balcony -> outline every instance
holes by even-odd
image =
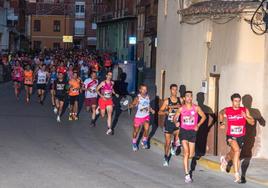
[[[225,0],[220,0],[216,1],[213,0],[209,1],[202,1],[190,4],[187,8],[179,9],[177,13],[181,15],[181,22],[184,23],[195,24],[207,19],[219,20],[219,23],[224,23],[229,21],[227,20],[231,20],[242,14],[246,16],[252,14],[256,9],[260,3],[261,2],[255,1],[250,1],[242,0],[244,1],[233,0],[223,1]]]

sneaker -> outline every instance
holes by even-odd
[[[228,161],[226,168],[226,172],[229,173],[231,170],[232,165],[233,165],[232,161]]]
[[[132,149],[134,152],[138,151],[138,147],[136,143],[132,143]]]
[[[234,174],[235,178],[234,182],[236,183],[240,183],[241,182],[239,173],[238,172]]]
[[[77,115],[76,114],[73,118],[73,120],[78,120],[79,119]]]
[[[192,179],[190,175],[191,174],[187,174],[186,176],[185,174],[185,183],[192,183]]]
[[[221,156],[220,161],[221,163],[220,168],[222,172],[225,172],[226,171],[227,163],[227,162],[224,156]]]
[[[96,126],[95,122],[91,122],[90,126],[88,127],[92,128]]]
[[[168,167],[169,166],[169,162],[166,156],[165,156],[163,161],[163,165],[164,167]]]
[[[111,135],[112,133],[112,129],[110,128],[109,127],[106,133],[107,135]]]
[[[56,107],[55,106],[53,110],[55,115],[56,114],[57,114],[58,111]]]
[[[170,152],[173,157],[176,153],[177,147],[172,144],[171,147]]]
[[[69,115],[69,121],[72,121],[73,119],[72,115],[70,113]]]
[[[141,145],[142,143],[142,146],[143,149],[148,149],[149,148],[148,145],[148,141],[142,141]]]
[[[247,182],[245,177],[243,176],[242,175],[239,183],[241,184],[245,184]]]
[[[60,116],[57,116],[57,122],[61,123],[59,122],[61,122]]]

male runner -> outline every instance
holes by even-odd
[[[169,165],[169,161],[170,155],[175,155],[175,151],[176,153],[178,147],[180,147],[179,134],[179,123],[174,123],[173,119],[176,112],[181,105],[180,100],[180,99],[177,95],[178,86],[175,84],[171,84],[170,87],[170,91],[171,95],[169,98],[165,99],[159,111],[159,115],[164,115],[166,116],[165,121],[165,127],[164,131],[165,135],[165,153],[164,157],[163,166],[167,166]],[[171,144],[171,140],[173,134],[174,140],[174,141],[172,145]]]
[[[64,104],[66,97],[67,90],[68,84],[66,80],[64,78],[64,74],[63,72],[59,72],[58,75],[58,79],[54,82],[53,86],[55,91],[55,100],[57,111],[57,122],[61,122],[62,111],[63,109]]]
[[[40,68],[37,72],[36,74],[37,76],[37,90],[40,104],[43,105],[44,99],[47,83],[47,82],[49,79],[49,74],[46,70],[46,65],[44,64],[42,64]]]
[[[182,144],[184,153],[183,160],[184,167],[185,173],[185,181],[186,183],[190,183],[193,181],[189,169],[189,159],[193,157],[194,155],[195,149],[196,135],[199,128],[204,122],[206,119],[206,117],[204,113],[198,105],[193,104],[192,99],[193,101],[193,96],[192,91],[186,91],[185,94],[185,104],[180,107],[177,111],[174,117],[174,121],[175,123],[180,115],[180,132],[179,136]],[[201,119],[198,123],[198,115],[202,116],[201,117]]]
[[[98,93],[97,95],[96,89],[98,85],[97,75],[96,72],[91,72],[90,77],[91,78],[87,78],[84,82],[84,86],[83,88],[85,91],[85,105],[88,113],[89,112],[91,108],[92,115],[91,118],[91,125],[92,127],[95,126],[96,115],[97,99]]]
[[[142,142],[142,146],[144,149],[148,149],[149,148],[148,144],[148,140],[150,124],[150,111],[153,115],[155,112],[150,106],[150,99],[148,95],[148,90],[146,85],[142,84],[141,84],[139,88],[139,94],[129,106],[129,108],[132,108],[137,106],[137,111],[135,115],[133,127],[132,140],[132,147],[133,151],[137,151],[138,150],[137,139],[140,128],[143,126],[144,129]]]
[[[223,171],[227,170],[226,168],[228,163],[232,161],[234,168],[235,174],[235,179],[234,181],[241,184],[239,172],[240,160],[240,152],[244,143],[244,138],[246,131],[246,122],[251,125],[254,125],[255,121],[253,117],[250,114],[247,108],[243,107],[240,106],[241,100],[241,96],[237,93],[236,93],[231,96],[232,106],[224,109],[220,111],[219,115],[219,119],[220,127],[224,129],[226,125],[227,126],[226,135],[226,139],[227,143],[231,148],[229,152],[224,156],[221,157],[221,170]],[[226,117],[226,122],[224,121],[225,119]]]

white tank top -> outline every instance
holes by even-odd
[[[139,102],[137,107],[137,111],[135,117],[139,118],[143,118],[149,116],[150,100],[150,99],[148,95],[146,97],[142,97],[139,93],[138,98]]]
[[[47,75],[46,72],[44,72],[40,70],[38,71],[37,80],[37,84],[45,84],[46,83],[46,79]]]

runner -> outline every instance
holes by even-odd
[[[19,100],[19,96],[21,87],[21,84],[23,80],[23,68],[21,66],[19,61],[17,60],[16,59],[15,66],[13,68],[12,75],[12,79],[14,84],[14,88],[16,99]]]
[[[164,130],[165,136],[165,153],[164,157],[163,166],[168,166],[169,164],[170,154],[175,155],[177,150],[180,146],[179,135],[179,124],[177,121],[176,125],[173,121],[174,116],[179,107],[181,106],[180,99],[177,95],[178,86],[175,84],[171,84],[170,86],[170,90],[171,96],[168,98],[164,100],[164,102],[159,111],[159,115],[166,115],[165,122],[165,126]],[[174,140],[172,144],[171,145],[171,140],[173,134]]]
[[[32,72],[31,68],[29,64],[25,66],[27,67],[26,68],[24,72],[24,83],[26,94],[26,102],[28,103],[30,102],[30,98],[32,94],[33,89],[34,75],[33,70]]]
[[[78,72],[76,71],[73,72],[73,76],[69,81],[69,93],[70,109],[69,120],[78,120],[78,115],[77,117],[78,109],[78,105],[79,95],[81,91],[81,87],[82,83],[79,77],[78,76]]]
[[[57,110],[55,102],[55,90],[54,83],[57,78],[57,76],[56,67],[54,66],[51,67],[50,76],[50,86],[51,100],[54,113],[57,114]]]
[[[133,151],[137,151],[138,150],[137,139],[140,129],[142,125],[144,129],[143,135],[142,144],[143,149],[147,149],[149,148],[148,144],[148,140],[150,124],[150,111],[153,115],[155,112],[150,106],[150,99],[147,93],[147,86],[143,84],[141,84],[139,88],[139,93],[138,95],[130,105],[129,108],[132,108],[137,106],[137,111],[134,120],[132,138],[132,147]]]
[[[112,125],[112,121],[113,105],[112,94],[113,94],[117,97],[119,97],[119,95],[115,93],[113,88],[114,84],[114,83],[112,80],[112,73],[110,70],[106,75],[106,80],[101,82],[97,88],[97,92],[100,97],[98,103],[100,110],[102,119],[103,118],[104,118],[106,110],[107,112],[108,117],[107,120],[107,125],[108,129],[106,133],[108,135],[109,135],[113,134]]]
[[[47,83],[47,82],[49,79],[49,74],[46,70],[46,65],[44,64],[43,63],[39,69],[36,74],[37,76],[37,90],[40,104],[43,105],[44,101],[45,94]]]
[[[57,122],[61,122],[62,111],[63,109],[64,104],[66,97],[67,90],[68,84],[64,78],[64,74],[63,72],[59,72],[58,74],[58,78],[53,86],[55,91],[55,95],[56,101],[55,99],[57,111]]]
[[[189,170],[189,159],[193,157],[194,155],[195,150],[196,134],[199,128],[204,122],[206,119],[206,117],[204,113],[198,105],[193,104],[192,99],[193,101],[193,96],[192,91],[186,91],[185,94],[185,104],[180,107],[177,111],[174,117],[174,122],[177,122],[178,117],[180,116],[180,132],[179,136],[182,144],[184,153],[183,160],[184,167],[185,173],[185,181],[186,183],[190,183],[193,181],[191,172]],[[201,119],[198,123],[198,115],[202,116],[201,117]]]
[[[91,108],[92,115],[91,118],[91,126],[93,127],[95,126],[96,116],[97,99],[98,93],[97,95],[96,89],[98,85],[97,75],[96,72],[91,72],[90,77],[84,81],[84,85],[83,89],[85,90],[85,105],[88,113],[89,112]]]
[[[231,96],[232,106],[224,109],[220,111],[219,115],[220,127],[224,129],[226,125],[227,126],[226,133],[226,137],[227,145],[231,147],[230,151],[228,152],[226,156],[222,156],[221,159],[221,170],[223,171],[227,170],[228,171],[227,167],[228,164],[233,163],[234,167],[235,175],[234,173],[235,178],[234,182],[241,183],[245,183],[245,181],[241,181],[240,178],[239,172],[240,160],[240,152],[244,143],[244,138],[246,131],[246,122],[247,122],[251,125],[255,125],[255,121],[254,119],[250,114],[247,108],[243,107],[240,107],[241,100],[241,96],[237,93],[236,93]],[[230,165],[228,167],[229,168],[232,166]],[[224,121],[225,119],[226,117],[226,121]]]

